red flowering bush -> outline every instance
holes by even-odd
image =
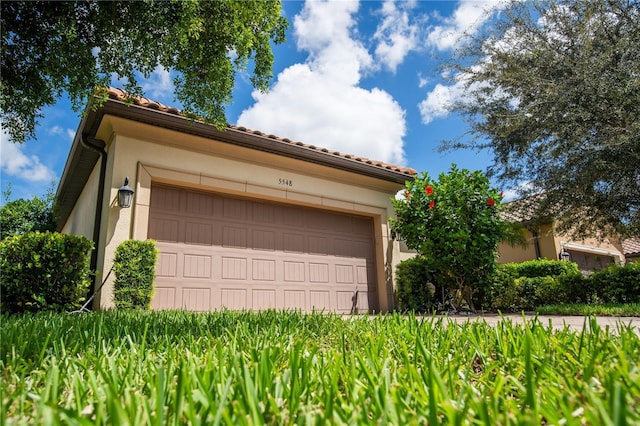
[[[406,242],[407,246],[428,259],[442,285],[450,289],[460,305],[463,299],[471,309],[476,310],[471,296],[487,283],[496,266],[497,245],[507,235],[508,225],[500,219],[499,214],[502,193],[490,186],[489,179],[480,171],[459,170],[453,164],[448,174],[440,174],[438,181],[434,180],[424,173],[406,184],[405,197],[392,200],[396,211],[397,219],[391,219],[391,226]]]

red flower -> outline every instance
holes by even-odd
[[[433,194],[433,190],[432,186],[427,186],[425,189],[425,191],[427,195],[431,195]]]
[[[500,191],[500,194],[499,194],[501,198],[504,196],[504,191]]]
[[[487,201],[488,205],[493,206],[495,205],[495,201],[493,199],[489,198]]]
[[[430,200],[429,207],[430,209],[434,208],[435,204],[436,203],[432,200],[431,202]]]

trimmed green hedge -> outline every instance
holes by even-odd
[[[416,257],[400,262],[396,269],[396,278],[398,305],[399,310],[404,311],[425,312],[429,312],[435,309],[440,292],[434,284],[435,280],[429,266],[429,262],[424,257],[416,256]]]
[[[149,309],[153,292],[153,283],[155,276],[155,266],[158,252],[154,241],[126,240],[118,246],[115,253],[114,264],[115,279],[114,284],[114,303],[118,309]]]
[[[536,278],[550,276],[559,276],[565,274],[575,274],[581,272],[575,262],[570,262],[557,260],[539,259],[516,263],[504,264],[502,268],[513,269],[514,276],[521,277]]]
[[[505,264],[499,266],[489,290],[490,305],[492,309],[506,311],[532,310],[540,306],[549,305],[584,303],[640,303],[640,264],[628,264],[623,267],[612,265],[585,277],[579,272],[576,263],[552,260],[536,260],[515,264]]]
[[[2,271],[0,278],[0,288],[1,296],[0,309],[3,313],[14,314],[26,312],[71,310],[79,306],[88,289],[90,283],[89,264],[89,253],[94,243],[82,236],[68,235],[55,232],[31,232],[25,234],[8,237],[0,242],[0,267]]]
[[[596,272],[589,277],[591,287],[604,303],[640,303],[640,263],[630,263],[624,267],[620,267],[613,265]]]

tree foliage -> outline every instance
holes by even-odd
[[[41,107],[53,104],[63,91],[67,91],[76,110],[82,108],[97,87],[108,86],[113,77],[126,80],[125,90],[136,97],[144,94],[136,79],[136,71],[147,79],[158,66],[177,72],[174,82],[176,99],[182,103],[185,113],[196,115],[219,125],[225,125],[224,107],[231,101],[236,71],[245,70],[249,62],[253,63],[252,85],[262,91],[267,90],[272,73],[273,56],[270,43],[284,42],[287,20],[281,16],[280,0],[242,1],[227,0],[221,1],[190,0],[172,1],[147,0],[143,1],[102,1],[90,0],[56,2],[40,1],[1,2],[1,24],[2,46],[0,110],[3,124],[13,142],[22,142],[33,135]]]
[[[441,173],[437,181],[431,178],[426,172],[406,183],[406,189],[403,196],[392,199],[397,218],[391,220],[392,229],[404,239],[408,247],[417,251],[419,255],[428,258],[435,280],[442,280],[441,284],[450,289],[460,298],[464,299],[473,311],[474,307],[472,300],[473,292],[484,286],[496,267],[497,244],[511,235],[509,231],[510,227],[500,216],[502,193],[490,186],[489,179],[479,171],[460,170],[453,164],[448,174]]]
[[[458,52],[450,64],[453,79],[464,86],[465,97],[451,108],[466,117],[471,124],[472,139],[445,142],[444,148],[468,147],[492,149],[495,161],[489,171],[503,184],[519,185],[523,196],[543,193],[544,196],[529,197],[526,208],[533,217],[551,216],[558,219],[562,230],[571,231],[574,236],[585,236],[603,230],[626,234],[640,233],[640,3],[636,0],[534,0],[512,2],[497,17],[495,23]]]
[[[31,199],[20,199],[8,202],[0,208],[0,241],[15,234],[24,234],[36,231],[43,232],[56,230],[56,219],[54,205],[55,194],[51,188],[43,198],[35,196]],[[10,189],[5,194],[5,199],[9,199]]]

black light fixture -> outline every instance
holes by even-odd
[[[128,186],[129,180],[127,176],[124,181],[124,185],[118,189],[118,203],[119,207],[124,208],[130,208],[134,192],[132,188]]]
[[[564,246],[563,246],[560,253],[560,256],[559,256],[562,261],[569,261],[570,259],[570,253],[566,250]]]

